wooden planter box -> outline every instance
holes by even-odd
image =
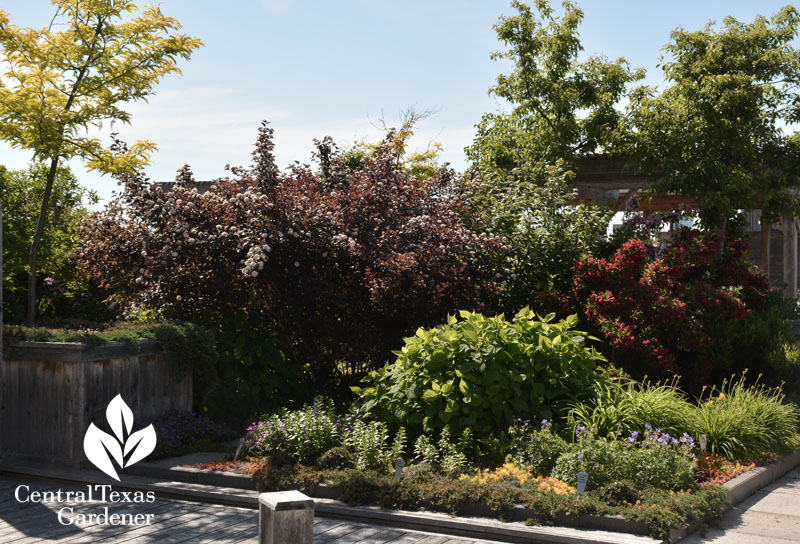
[[[60,467],[79,468],[91,466],[83,453],[83,437],[91,422],[106,432],[111,432],[106,419],[106,406],[118,393],[134,413],[134,424],[173,409],[192,411],[192,382],[190,374],[179,375],[170,368],[158,344],[151,340],[142,339],[135,345],[111,342],[94,349],[80,343],[22,342],[6,349],[0,370],[0,460],[11,459],[38,462]]]

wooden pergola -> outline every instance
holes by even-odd
[[[637,208],[645,214],[671,210],[684,206],[689,209],[699,209],[699,205],[691,198],[678,194],[671,194],[656,196],[650,194],[653,184],[645,175],[626,169],[626,158],[603,155],[595,155],[578,159],[576,167],[576,176],[572,183],[576,201],[587,202],[608,202],[618,211],[625,211],[631,198],[641,196]],[[786,214],[781,221],[781,229],[783,233],[783,282],[786,286],[787,297],[797,298],[797,264],[798,258],[797,241],[799,226],[796,218]],[[759,267],[768,278],[770,271],[770,244],[772,225],[762,220],[760,226],[762,251]]]

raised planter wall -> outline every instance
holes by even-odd
[[[134,413],[134,424],[172,409],[192,411],[192,383],[190,374],[179,375],[171,369],[157,343],[150,340],[140,340],[137,346],[113,342],[92,350],[84,344],[72,343],[23,342],[6,349],[0,370],[0,459],[25,459],[61,467],[78,468],[90,466],[83,453],[83,436],[92,421],[102,430],[111,432],[106,420],[106,406],[118,393]]]

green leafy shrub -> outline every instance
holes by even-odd
[[[778,338],[771,344],[777,346],[767,354],[767,365],[769,369],[769,376],[772,380],[779,381],[784,383],[783,390],[795,398],[800,398],[800,344],[797,340],[787,341],[782,341]]]
[[[344,444],[354,451],[356,468],[361,470],[370,469],[387,469],[394,466],[395,460],[403,457],[406,443],[405,429],[401,426],[396,433],[394,441],[390,443],[390,433],[386,424],[380,421],[369,421],[357,420],[351,429],[345,429]]]
[[[353,389],[365,401],[364,406],[392,425],[403,425],[417,433],[439,431],[446,425],[457,435],[470,426],[477,440],[485,440],[511,425],[517,417],[538,419],[551,417],[569,400],[589,389],[591,383],[605,378],[597,371],[596,364],[604,359],[593,349],[586,346],[587,336],[583,332],[572,330],[577,323],[576,315],[554,324],[552,314],[540,319],[533,311],[525,307],[510,322],[501,314],[493,318],[462,310],[460,320],[450,315],[446,324],[430,329],[417,329],[415,337],[407,338],[394,363],[370,374],[371,387]]]
[[[796,405],[784,403],[784,394],[777,388],[769,388],[762,384],[746,385],[744,375],[737,380],[723,383],[721,388],[713,390],[711,396],[695,410],[692,432],[695,436],[706,435],[708,451],[719,454],[731,460],[754,458],[762,454],[772,452],[781,453],[800,447],[800,412]]]
[[[203,327],[189,322],[173,321],[174,322],[152,324],[150,330],[146,331],[145,335],[158,341],[164,351],[166,359],[173,364],[178,372],[192,372],[194,405],[198,407],[205,406],[213,394],[219,383],[219,378],[217,372],[217,352],[213,336]]]
[[[341,444],[340,421],[335,412],[331,401],[321,401],[315,406],[306,406],[302,409],[291,411],[284,408],[280,413],[264,418],[248,427],[243,444],[245,451],[253,455],[264,456],[279,453],[287,455],[296,461],[307,464],[313,463],[325,452],[336,446]]]
[[[552,431],[552,421],[542,420],[541,426],[537,428],[527,422],[523,422],[510,428],[509,433],[511,440],[510,450],[513,458],[518,464],[531,467],[535,473],[546,476],[552,472],[558,458],[569,449],[568,443]]]
[[[51,190],[50,201],[57,204],[49,207],[38,253],[37,276],[37,314],[51,318],[78,317],[95,321],[114,319],[117,315],[108,305],[101,302],[107,295],[96,283],[82,276],[70,262],[70,256],[79,242],[80,225],[90,213],[84,206],[98,203],[96,192],[85,189],[67,166],[58,167]],[[0,165],[0,201],[3,205],[3,249],[2,262],[3,315],[5,323],[23,323],[25,316],[29,258],[31,244],[48,178],[49,164],[39,161],[31,163],[25,170],[11,171]]]
[[[288,359],[278,347],[274,334],[264,323],[249,322],[239,315],[231,315],[213,329],[219,354],[218,372],[221,379],[212,403],[211,410],[216,413],[224,413],[231,416],[244,418],[252,416],[253,408],[269,413],[283,408],[290,399],[299,404],[311,400],[308,384],[308,376],[303,366]]]
[[[467,471],[470,465],[467,454],[472,446],[472,433],[470,428],[465,429],[457,443],[452,442],[449,429],[446,425],[441,432],[439,441],[436,445],[425,435],[420,435],[415,443],[414,452],[417,459],[428,466],[433,467],[450,476],[456,476]]]
[[[692,489],[697,487],[694,477],[696,465],[691,451],[695,444],[688,433],[679,438],[648,426],[644,435],[634,431],[627,440],[620,440],[597,437],[592,431],[582,427],[577,428],[578,440],[570,446],[568,451],[559,457],[551,475],[571,484],[576,483],[579,471],[590,474],[586,489],[593,489],[624,480],[636,481],[639,486],[651,486],[659,489],[674,490]]]

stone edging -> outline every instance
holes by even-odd
[[[726,505],[726,511],[751,495],[755,492],[776,480],[800,464],[800,449],[787,455],[780,461],[764,466],[754,468],[730,480],[723,485],[728,489]]]

